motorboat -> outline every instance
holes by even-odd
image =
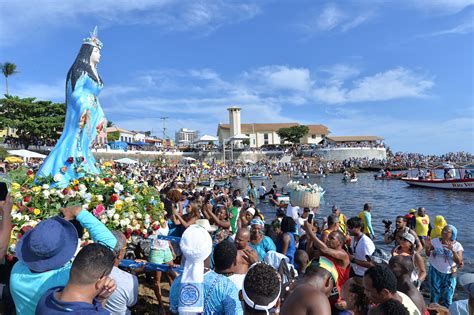
[[[401,173],[399,174],[392,174],[389,176],[382,175],[378,174],[374,175],[374,179],[377,180],[399,180],[403,178],[403,177],[407,177],[408,173]]]
[[[410,177],[405,177],[400,179],[411,186],[442,189],[453,190],[470,191],[474,191],[474,178],[450,179],[444,179],[438,178],[430,179],[432,178],[425,179],[421,179],[416,177],[408,178]]]
[[[251,180],[265,180],[269,178],[267,175],[261,174],[250,174],[249,177]]]

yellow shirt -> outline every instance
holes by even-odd
[[[345,235],[347,230],[345,219],[346,219],[344,215],[341,212],[338,218],[339,220],[339,227],[342,233],[343,232]]]
[[[417,235],[420,236],[428,236],[428,233],[430,221],[429,216],[425,214],[423,217],[416,214],[416,221],[415,230]]]

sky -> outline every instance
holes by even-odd
[[[156,136],[162,136],[162,117],[169,117],[166,122],[168,136],[174,137],[174,131],[183,128],[199,130],[200,134],[216,135],[218,123],[228,123],[227,106],[242,107],[242,123],[297,122],[301,124],[325,124],[333,135],[374,135],[382,137],[393,151],[439,154],[456,151],[474,152],[474,0],[343,0],[339,1],[271,0],[248,1],[204,0],[183,1],[165,0],[104,0],[98,1],[0,0],[0,62],[15,62],[19,73],[9,78],[9,94],[61,102],[65,101],[64,90],[66,74],[77,54],[83,40],[97,24],[103,47],[98,71],[106,84],[99,98],[107,118],[120,127],[132,130],[151,130]]]

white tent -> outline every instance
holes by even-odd
[[[38,158],[42,159],[46,158],[46,155],[41,154],[31,151],[23,149],[19,150],[9,150],[8,153],[15,156],[19,156],[25,159],[34,158]]]
[[[234,141],[243,140],[249,139],[251,137],[244,135],[246,134],[239,134],[235,135],[229,138],[230,141]]]
[[[248,159],[244,161],[246,162],[245,163],[251,164],[255,164],[255,162],[249,159]]]
[[[202,136],[199,140],[199,142],[203,142],[216,141],[218,140],[218,138],[210,135],[206,135]]]
[[[115,162],[125,164],[137,164],[138,162],[138,161],[128,158],[121,158],[123,159],[114,160]]]
[[[184,157],[183,160],[190,161],[195,161],[197,160],[191,157]]]

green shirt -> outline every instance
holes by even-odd
[[[230,227],[233,234],[235,234],[237,231],[237,222],[239,214],[238,208],[236,207],[231,207],[229,210],[229,211],[232,215],[232,217],[230,220]]]

